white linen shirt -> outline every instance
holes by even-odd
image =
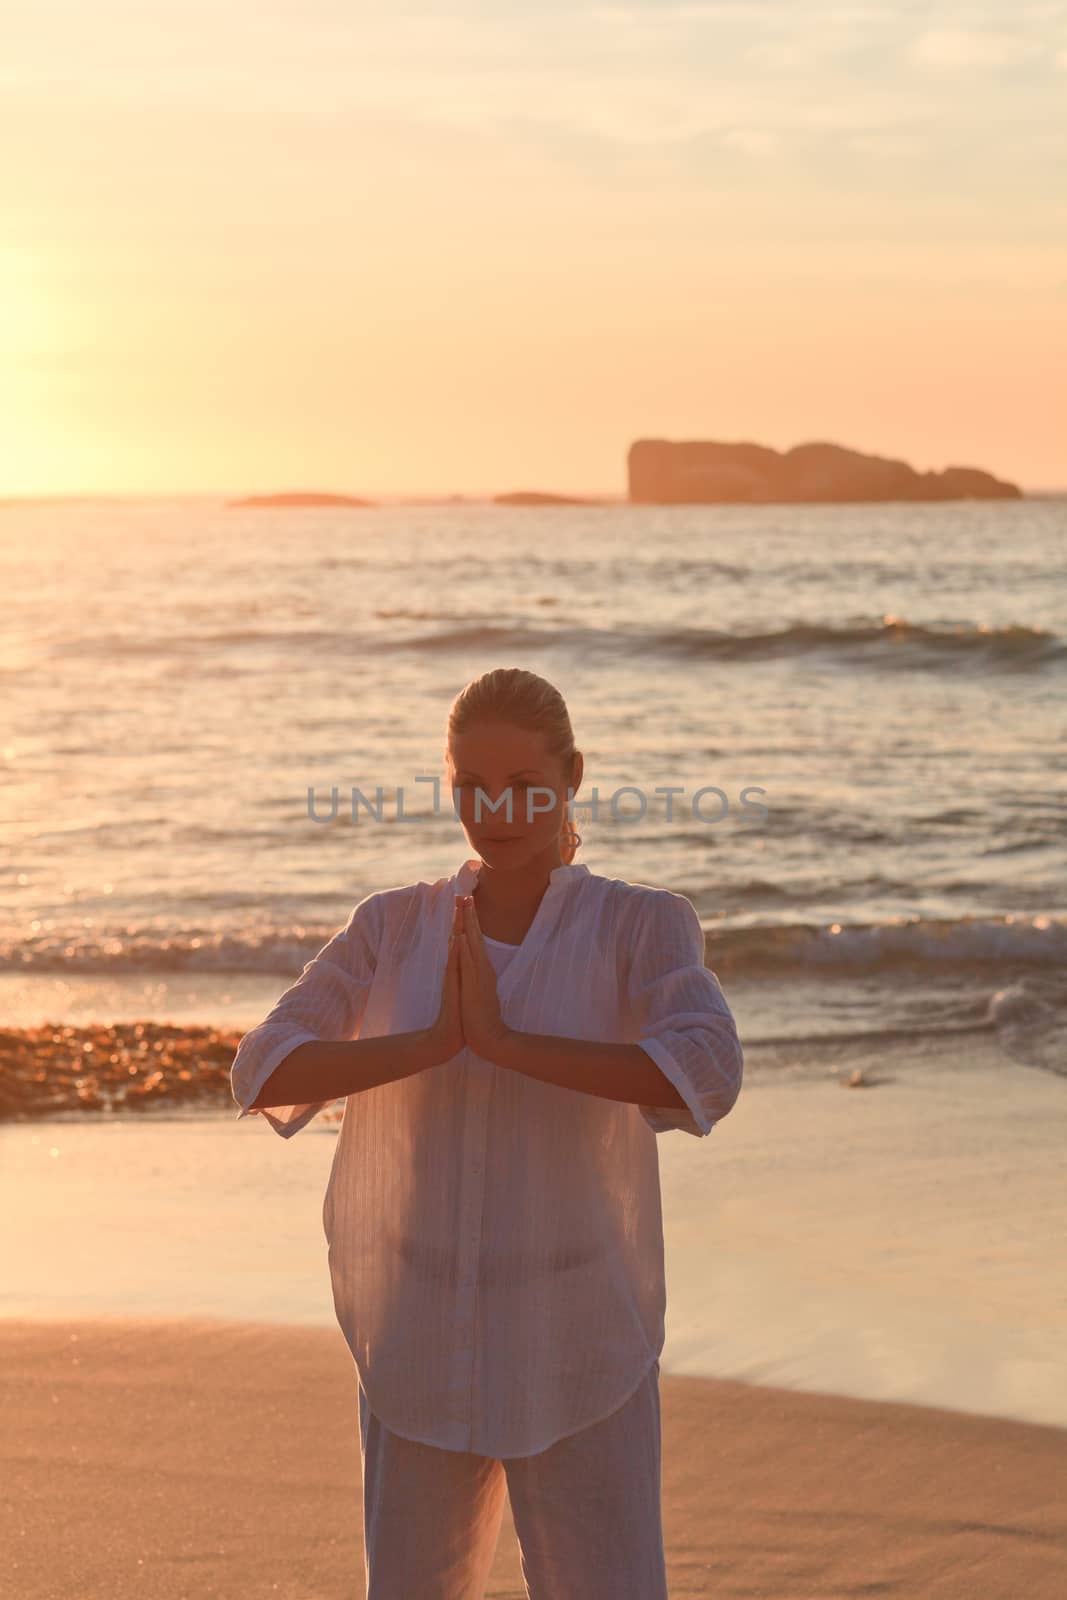
[[[490,945],[503,1021],[519,1031],[640,1045],[681,1093],[686,1107],[645,1107],[564,1087],[492,1063],[465,1047],[447,1062],[347,1096],[322,1210],[335,1310],[372,1410],[395,1433],[436,1446],[503,1459],[541,1452],[558,1439],[604,1418],[631,1396],[663,1349],[666,1301],[657,1133],[674,1129],[705,1137],[736,1103],[743,1074],[742,1044],[717,978],[704,964],[704,937],[693,904],[679,893],[602,876],[573,862],[555,868],[526,936],[517,947]],[[429,1027],[438,1013],[455,894],[471,893],[482,863],[474,857],[449,877],[385,890],[366,896],[259,1025],[242,1037],[230,1071],[238,1118],[260,1114],[284,1137],[300,1131],[329,1101],[254,1110],[251,1104],[279,1063],[302,1042],[378,1036]]]

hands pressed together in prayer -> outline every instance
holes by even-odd
[[[524,1032],[507,1027],[501,1016],[495,972],[486,949],[472,896],[456,896],[437,1020],[418,1036],[429,1048],[430,1066],[449,1061],[467,1045],[479,1057],[503,1068],[520,1071],[543,1082],[608,1099],[650,1106],[684,1107],[687,1102],[640,1045]]]
[[[442,1060],[450,1059],[466,1045],[485,1060],[495,1061],[510,1031],[503,1022],[497,993],[496,974],[488,955],[472,897],[457,895],[441,992],[439,1015],[430,1031]]]

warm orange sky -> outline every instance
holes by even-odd
[[[639,435],[753,440],[778,447],[823,438],[930,467],[976,464],[1030,488],[1067,487],[1067,206],[1067,4],[809,4],[802,0],[609,4],[329,0],[144,7],[127,0],[39,0],[8,18],[0,77],[0,494],[83,492],[247,492],[310,486],[372,495],[478,493],[530,487],[577,493],[625,492],[625,449]]]

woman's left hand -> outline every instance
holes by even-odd
[[[489,1061],[494,1061],[494,1053],[507,1037],[509,1030],[502,1019],[497,991],[496,974],[486,950],[472,896],[464,899],[462,929],[460,939],[460,988],[462,1025],[466,1043],[476,1054]]]

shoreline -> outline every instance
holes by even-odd
[[[1062,1159],[1067,1087],[1058,1075],[1007,1061],[993,1042],[971,1037],[916,1060],[911,1051],[870,1048],[782,1061],[751,1073],[734,1111],[704,1139],[673,1131],[658,1136],[667,1298],[662,1375],[734,1380],[777,1389],[919,1405],[1067,1427],[1067,1277],[1063,1274]],[[197,1315],[330,1330],[335,1326],[321,1208],[336,1144],[338,1104],[283,1141],[260,1119],[194,1111],[65,1116],[0,1124],[0,1208],[21,1220],[10,1236],[0,1318]]]
[[[126,1599],[187,1600],[194,1594],[237,1600],[339,1600],[364,1595],[356,1371],[339,1330],[288,1328],[247,1321],[115,1318],[0,1321],[0,1388],[9,1492],[0,1510],[6,1577],[20,1600]],[[1067,1513],[1059,1487],[1067,1454],[1067,1430],[919,1407],[760,1387],[728,1380],[661,1375],[664,1530],[671,1598],[846,1596],[875,1589],[904,1599],[1059,1600],[1067,1554]],[[521,1600],[524,1594],[513,1522],[507,1505],[485,1600]]]

